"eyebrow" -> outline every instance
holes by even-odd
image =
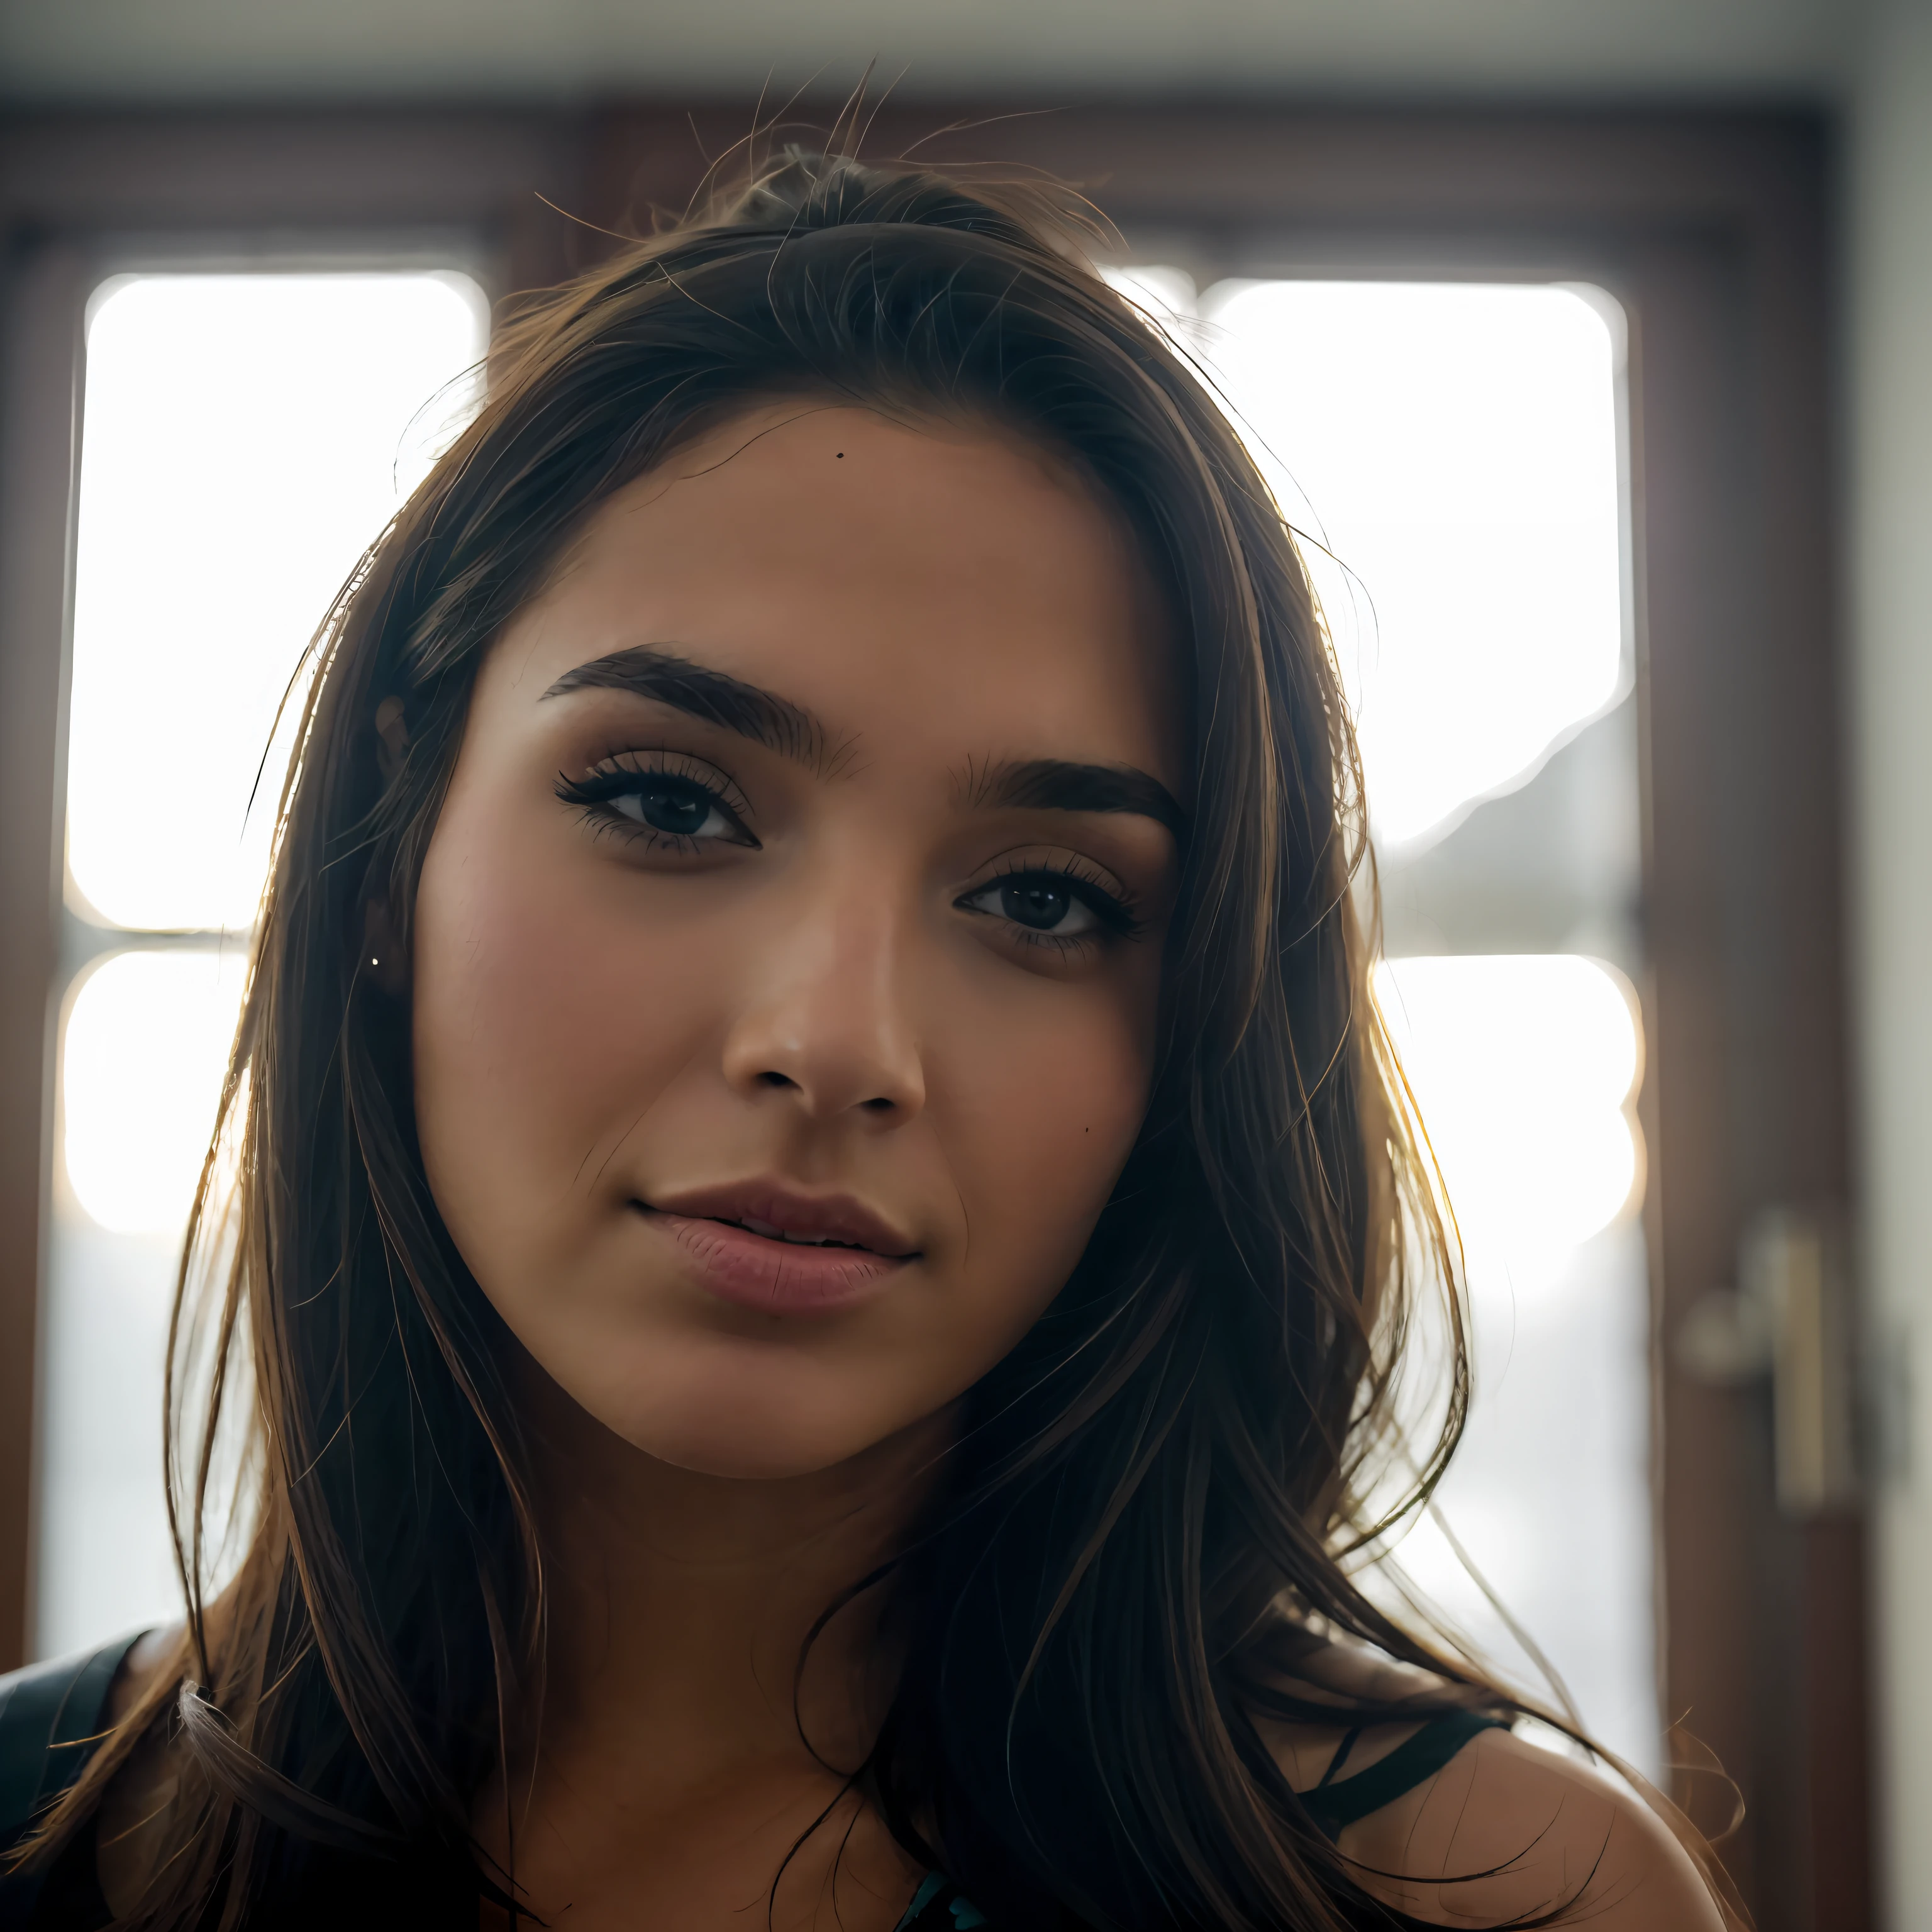
[[[620,650],[577,667],[559,679],[543,694],[545,700],[578,690],[598,688],[626,692],[664,704],[752,740],[795,761],[821,768],[826,764],[829,736],[821,722],[809,711],[767,691],[661,650],[640,646]]]
[[[567,671],[544,692],[544,700],[582,689],[609,689],[628,692],[731,731],[789,758],[824,771],[840,761],[826,728],[811,711],[769,691],[656,647],[634,646],[613,652]],[[1154,819],[1179,838],[1185,836],[1188,817],[1166,786],[1139,768],[1042,759],[997,764],[970,769],[964,800],[970,806],[1136,814]]]
[[[1168,789],[1150,775],[1132,766],[1111,766],[1047,759],[993,765],[976,774],[967,790],[969,804],[1090,813],[1124,813],[1148,817],[1165,826],[1178,839],[1186,836],[1187,814]]]

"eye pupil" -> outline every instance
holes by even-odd
[[[1000,887],[1001,908],[1005,915],[1018,923],[1036,930],[1050,930],[1060,923],[1071,908],[1072,895],[1065,886],[1047,879],[1020,878],[1005,880]]]
[[[670,833],[688,835],[697,832],[709,816],[712,801],[694,788],[664,784],[637,794],[639,814],[644,821],[654,829]]]

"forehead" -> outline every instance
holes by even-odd
[[[917,740],[922,756],[1039,755],[1138,765],[1182,790],[1176,666],[1162,601],[1122,522],[1068,467],[1019,440],[988,429],[906,424],[862,409],[796,401],[735,420],[602,504],[501,646],[484,677],[502,695],[536,702],[558,676],[605,652],[644,644],[669,650],[790,698],[878,753],[880,738]]]

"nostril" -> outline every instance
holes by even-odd
[[[777,1071],[766,1070],[758,1076],[760,1083],[764,1085],[782,1090],[790,1090],[797,1088],[798,1083],[784,1074]]]
[[[891,1112],[896,1104],[890,1097],[876,1096],[862,1102],[862,1106],[866,1111],[875,1112]]]

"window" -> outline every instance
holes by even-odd
[[[346,578],[460,419],[488,325],[482,290],[465,274],[415,272],[127,274],[103,284],[88,310],[68,765],[67,915],[59,1034],[53,1212],[45,1297],[37,1484],[36,1653],[52,1656],[179,1612],[160,1475],[161,1360],[179,1242],[202,1162],[233,1029],[289,737],[279,716],[314,632]]]
[[[1171,270],[1136,278],[1215,374],[1304,540],[1359,718],[1392,956],[1377,988],[1408,1064],[1466,1241],[1477,1337],[1478,1402],[1441,1510],[1402,1546],[1405,1567],[1482,1644],[1507,1654],[1512,1642],[1446,1539],[1445,1527],[1547,1654],[1598,1732],[1643,1765],[1658,1760],[1649,1564],[1646,1279],[1635,1218],[1642,1155],[1629,1110],[1642,1053],[1634,995],[1636,784],[1620,530],[1617,314],[1600,297],[1566,288],[1370,283],[1224,282],[1202,293]],[[275,719],[320,614],[460,415],[485,322],[475,284],[448,274],[134,275],[104,285],[89,316],[68,776],[69,982],[64,998],[41,1432],[37,1650],[51,1655],[172,1612],[176,1594],[160,1490],[160,1364],[176,1255],[234,1023],[286,739]]]
[[[1035,169],[1093,190],[1139,258],[1191,268],[1203,292],[1228,276],[1603,284],[1628,310],[1635,610],[1643,709],[1643,1110],[1654,1332],[1655,1471],[1664,1704],[1736,1782],[1676,1773],[1670,1790],[1712,1832],[1762,1923],[1858,1922],[1871,1914],[1871,1701],[1865,1649],[1868,1504],[1786,1514],[1775,1495],[1768,1391],[1710,1386],[1679,1357],[1677,1339],[1702,1296],[1736,1278],[1738,1232],[1769,1204],[1829,1214],[1852,1192],[1846,1067],[1835,505],[1831,447],[1832,117],[1811,108],[1561,111],[1222,101],[1207,110],[1100,100],[1049,115],[988,110],[946,131],[934,104],[896,95],[868,122],[868,151]],[[347,234],[380,237],[382,257],[485,262],[504,289],[540,289],[704,190],[707,169],[761,117],[748,98],[444,115],[362,104],[255,116],[72,112],[28,117],[10,129],[0,170],[18,236],[5,286],[4,488],[0,490],[0,1668],[24,1659],[35,1498],[48,1494],[34,1364],[46,1370],[50,1306],[47,973],[61,923],[48,890],[67,634],[75,341],[104,244],[166,252],[188,232],[245,250],[265,230],[322,256]],[[1621,902],[1635,812],[1605,808],[1636,782],[1628,703],[1551,754],[1540,778],[1477,808],[1412,869],[1384,860],[1392,951],[1401,958],[1567,952],[1623,962],[1600,907]],[[1514,1342],[1502,1371],[1483,1345],[1483,1403],[1532,1386]],[[155,1434],[145,1384],[131,1428],[146,1455]],[[1512,1595],[1532,1626],[1574,1668],[1535,1604]],[[1331,502],[1325,526],[1344,555],[1359,551]],[[60,986],[87,956],[71,925]],[[1579,1674],[1585,1712],[1616,1737]],[[1295,452],[1312,498],[1331,494]],[[1498,898],[1502,877],[1537,890]]]
[[[1201,291],[1177,269],[1148,266],[1119,278],[1213,376],[1301,539],[1357,717],[1386,925],[1376,991],[1414,1088],[1464,1242],[1474,1340],[1475,1396],[1462,1450],[1426,1517],[1399,1546],[1401,1568],[1487,1654],[1534,1686],[1539,1648],[1596,1736],[1654,1774],[1661,1758],[1654,1626],[1648,1265],[1640,1222],[1644,1150],[1633,1110],[1642,1063],[1637,747],[1626,556],[1621,310],[1598,290],[1554,285],[1226,280]]]

